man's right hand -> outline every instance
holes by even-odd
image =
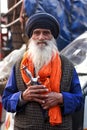
[[[32,85],[34,86],[29,86],[22,94],[22,99],[25,101],[35,101],[41,104],[46,102],[45,101],[45,100],[48,96],[48,92],[47,94],[48,90],[45,86],[41,85]]]

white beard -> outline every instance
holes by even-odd
[[[38,73],[38,72],[43,65],[48,64],[54,54],[54,57],[57,52],[58,54],[58,48],[57,50],[56,42],[54,38],[51,39],[53,40],[46,40],[42,41],[36,40],[38,41],[31,39],[30,38],[28,49],[29,47],[28,52],[28,53],[31,58],[35,68],[36,76]],[[40,43],[42,44],[36,44],[39,42],[43,42],[47,43],[45,44]]]

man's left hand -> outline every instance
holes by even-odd
[[[51,93],[48,93],[48,97],[45,99],[45,103],[42,104],[43,109],[48,109],[57,105],[62,104],[63,104],[63,97],[62,93],[53,92],[49,92]]]

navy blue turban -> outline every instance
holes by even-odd
[[[31,38],[31,37],[33,33],[34,29],[40,28],[44,29],[48,29],[52,31],[51,32],[55,39],[58,37],[59,33],[59,24],[55,17],[47,13],[38,13],[36,14],[35,14],[30,17],[29,18],[27,22],[25,27],[25,31],[29,38]]]

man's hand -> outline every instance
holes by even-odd
[[[22,93],[22,98],[24,101],[35,101],[39,103],[42,104],[42,103],[45,103],[45,100],[48,97],[48,93],[47,93],[48,92],[48,89],[45,86],[42,85],[33,85],[33,86],[30,86]],[[46,93],[47,93],[47,94]]]
[[[49,91],[48,96],[45,100],[45,103],[42,103],[43,110],[44,109],[48,109],[57,105],[62,104],[63,104],[63,95],[60,93],[54,92],[50,92]]]

